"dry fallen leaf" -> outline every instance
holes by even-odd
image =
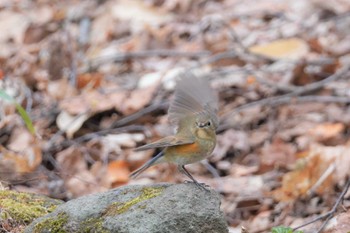
[[[56,154],[56,159],[60,169],[62,170],[62,171],[63,176],[66,172],[69,176],[73,175],[78,174],[83,171],[87,171],[87,164],[82,153],[78,148],[74,147],[70,147],[64,150],[63,150]]]
[[[97,179],[90,171],[84,170],[79,173],[67,178],[65,181],[65,185],[67,189],[68,194],[66,194],[72,198],[94,193],[102,192],[107,190],[107,188],[100,185]]]
[[[309,135],[313,137],[318,141],[320,141],[329,140],[338,136],[343,132],[345,128],[344,124],[340,123],[323,123],[318,125],[317,125],[309,130]]]
[[[100,73],[94,72],[96,73],[87,73],[81,74],[77,76],[77,85],[78,89],[81,89],[86,87],[95,89],[101,86],[101,83],[103,79],[103,75]]]
[[[215,162],[219,161],[220,160],[226,155],[228,151],[233,149],[245,152],[249,150],[248,137],[248,136],[245,132],[231,129],[230,129],[225,132],[225,133],[218,135],[217,140],[217,145],[214,150],[211,157],[210,156],[210,161]]]
[[[153,26],[157,26],[163,23],[168,22],[173,19],[173,15],[171,13],[160,10],[160,8],[153,7],[148,5],[143,1],[138,0],[134,1],[125,0],[121,0],[115,3],[111,6],[111,10],[112,14],[116,19],[130,22],[130,26],[133,32],[135,33],[139,31],[144,28],[145,24],[151,25]]]
[[[62,131],[66,133],[67,137],[71,139],[73,137],[74,133],[78,131],[86,120],[91,116],[88,113],[82,114],[76,116],[72,115],[65,111],[61,111],[57,117],[56,121],[58,128]]]
[[[264,171],[267,170],[278,167],[287,168],[289,165],[294,164],[296,158],[295,157],[296,148],[292,144],[284,142],[283,140],[277,138],[270,144],[265,144],[262,149],[261,154],[261,163],[260,170]]]
[[[115,161],[111,161],[108,165],[107,169],[106,178],[107,179],[110,186],[111,187],[113,188],[122,185],[126,184],[129,180],[130,171],[129,169],[129,165],[126,161],[122,160],[117,160]]]
[[[70,147],[56,154],[58,166],[60,170],[60,176],[63,177],[64,183],[68,193],[67,195],[71,197],[76,197],[92,193],[105,191],[107,188],[102,186],[99,182],[100,177],[96,175],[96,171],[94,171],[93,166],[90,170],[86,161],[83,154],[79,148],[74,147]],[[101,172],[101,173],[97,175],[102,175],[105,173]]]
[[[314,145],[307,151],[301,154],[303,158],[296,163],[294,170],[285,174],[282,181],[282,187],[274,192],[274,196],[277,200],[282,201],[293,200],[298,197],[303,196],[311,192],[315,192],[320,195],[331,192],[332,188],[335,184],[343,184],[346,178],[350,173],[349,167],[350,167],[350,146],[339,146],[329,147],[318,145]]]
[[[154,94],[157,89],[157,85],[155,85],[145,88],[141,88],[134,90],[131,94],[124,102],[121,106],[116,106],[120,111],[127,115],[131,114],[143,108],[150,103]]]
[[[22,43],[25,31],[29,25],[30,21],[30,19],[23,14],[19,13],[15,13],[14,11],[6,10],[3,9],[0,13],[0,33],[0,43],[5,42],[12,40],[13,40],[17,43]]]
[[[63,78],[64,79],[52,80],[47,84],[47,90],[49,95],[54,98],[58,100],[67,99],[71,97],[76,95],[76,91],[75,88],[70,85],[68,80]]]
[[[296,38],[290,38],[288,39],[284,39],[273,41],[267,44],[258,45],[250,47],[249,50],[250,52],[268,57],[272,58],[273,59],[300,59],[302,58],[308,53],[309,49],[308,44],[304,41],[300,39]]]
[[[89,90],[84,92],[78,96],[72,98],[68,98],[60,102],[60,108],[65,111],[72,115],[76,115],[89,112],[91,113],[96,113],[112,109],[115,107],[120,107],[124,101],[127,96],[127,92],[123,90],[119,90],[111,93],[105,94],[101,93],[96,90]]]
[[[8,145],[8,149],[2,146],[0,148],[0,167],[4,167],[9,172],[14,172],[19,174],[24,173],[29,173],[35,171],[42,161],[42,154],[39,139],[34,136],[28,132],[26,128],[18,128],[13,131],[11,136],[10,141]]]

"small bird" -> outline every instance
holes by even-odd
[[[161,163],[166,162],[177,164],[179,171],[187,176],[197,185],[202,187],[185,168],[185,165],[194,163],[203,160],[211,154],[216,144],[216,132],[219,122],[217,115],[218,104],[218,100],[216,95],[210,87],[209,81],[205,77],[200,78],[190,73],[185,73],[179,78],[176,84],[174,98],[170,105],[168,112],[169,121],[175,128],[176,133],[172,136],[168,136],[152,143],[136,148],[135,151],[139,151],[156,148],[164,148],[161,152],[151,159],[138,169],[131,174],[133,178],[137,176],[142,172],[151,166]]]

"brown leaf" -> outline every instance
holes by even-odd
[[[309,130],[308,134],[313,137],[318,141],[322,141],[334,139],[335,137],[339,137],[342,132],[343,132],[345,128],[344,124],[340,123],[323,123],[314,127]]]
[[[57,162],[63,173],[63,174],[67,173],[67,175],[74,175],[83,171],[87,171],[87,165],[83,155],[79,148],[74,147],[70,147],[66,149],[58,153],[57,152],[56,158]]]
[[[217,145],[214,150],[212,154],[214,154],[210,157],[210,161],[215,162],[220,160],[226,155],[229,150],[237,150],[245,152],[249,150],[248,137],[246,133],[245,132],[231,129],[229,129],[224,133],[217,136]]]
[[[123,91],[118,91],[111,93],[103,94],[98,91],[94,90],[84,91],[81,95],[72,98],[68,98],[60,102],[60,108],[64,110],[73,115],[76,115],[89,112],[92,113],[96,113],[112,109],[115,107],[120,107],[125,100],[127,92]]]
[[[117,187],[126,184],[129,180],[130,171],[129,169],[129,165],[126,161],[122,160],[115,160],[117,161],[113,161],[108,164],[106,178],[111,187]]]
[[[128,115],[140,110],[144,107],[151,102],[153,95],[157,88],[157,84],[146,88],[142,88],[134,90],[128,98],[127,98],[122,106],[118,106],[118,109],[126,115]]]
[[[261,154],[261,163],[260,170],[263,171],[278,167],[286,168],[290,165],[294,163],[296,159],[295,156],[296,148],[292,144],[284,142],[283,140],[277,138],[271,143],[273,144],[265,144],[262,149]]]
[[[93,193],[102,192],[107,190],[107,188],[100,185],[99,184],[97,179],[90,171],[84,170],[82,171],[81,171],[77,174],[73,176],[67,177],[67,180],[65,180],[65,185],[69,193],[68,196],[77,197]]]
[[[275,59],[300,59],[302,58],[308,53],[309,49],[308,44],[304,41],[298,38],[287,38],[289,39],[284,39],[273,41],[267,44],[253,46],[249,48],[249,51],[253,53],[269,57]]]
[[[0,167],[4,167],[8,172],[25,173],[29,173],[35,171],[40,164],[41,164],[42,158],[41,148],[38,139],[31,134],[24,128],[17,128],[12,134],[8,146],[9,150],[2,146],[0,148]]]
[[[343,184],[345,179],[350,173],[349,169],[350,165],[350,147],[346,146],[342,146],[328,147],[319,145],[315,145],[308,151],[301,154],[303,158],[296,164],[296,168],[292,171],[285,174],[282,183],[282,187],[274,192],[275,199],[282,201],[293,200],[310,192],[315,192],[320,195],[331,192],[332,186],[338,183]]]
[[[49,82],[47,86],[47,90],[49,95],[57,100],[61,100],[65,98],[69,98],[76,95],[76,90],[70,85],[68,80],[66,79],[60,79],[58,80],[53,80]]]
[[[94,72],[96,73],[87,73],[81,74],[77,76],[77,87],[80,89],[87,87],[93,88],[95,89],[101,86],[101,83],[103,79],[103,75],[100,73]]]

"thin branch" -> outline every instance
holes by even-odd
[[[315,91],[323,87],[328,83],[335,81],[343,77],[350,69],[350,64],[346,64],[348,65],[343,66],[340,70],[335,73],[327,78],[323,79],[323,80],[306,85],[298,88],[296,90],[289,94],[290,95],[298,95],[310,92]]]
[[[336,73],[318,82],[313,83],[300,87],[296,88],[294,91],[280,96],[276,96],[260,100],[243,105],[236,108],[232,111],[222,116],[223,121],[232,117],[232,115],[236,114],[240,112],[244,109],[257,106],[263,106],[265,105],[274,106],[288,103],[294,99],[293,97],[297,97],[297,96],[315,91],[323,87],[330,82],[336,81],[344,76],[350,69],[350,64],[343,67]],[[312,101],[325,102],[349,103],[349,98],[345,97],[323,96],[306,96],[295,98],[295,100],[299,101],[308,102]]]
[[[345,104],[350,103],[350,97],[325,96],[319,96],[315,95],[296,97],[291,96],[287,95],[289,96],[280,96],[268,98],[260,100],[243,105],[236,108],[228,114],[224,115],[222,118],[222,122],[224,122],[231,118],[234,115],[239,113],[248,108],[259,106],[277,106],[287,104],[292,102],[295,101],[295,103],[313,102],[332,103],[341,103]],[[231,127],[231,126],[230,122],[226,123],[221,123],[218,129],[218,132],[220,132],[227,129]]]
[[[158,57],[156,56],[165,57],[182,57],[193,58],[195,59],[200,58],[204,56],[210,55],[209,51],[187,52],[182,51],[166,50],[150,50],[146,51],[129,52],[125,53],[117,53],[113,55],[100,57],[89,61],[89,67],[93,69],[107,62],[123,62],[127,60],[134,59],[146,58],[151,57]]]
[[[47,152],[57,150],[57,148],[62,148],[85,142],[86,141],[109,134],[116,133],[128,132],[133,131],[142,131],[146,128],[145,127],[140,125],[129,125],[131,126],[127,126],[116,128],[107,128],[109,129],[101,130],[96,132],[88,133],[74,139],[68,139],[64,141],[59,144],[54,144],[49,148],[48,148],[44,151]]]
[[[315,233],[319,233],[322,232],[322,231],[327,224],[329,220],[333,217],[337,209],[337,208],[343,199],[349,188],[350,184],[350,178],[349,178],[343,190],[335,203],[330,211],[317,217],[314,219],[301,225],[297,227],[293,228],[293,232],[294,231],[301,228],[306,226],[317,221],[319,221],[325,218],[327,218],[326,219],[321,226]]]
[[[336,168],[335,163],[332,163],[321,176],[313,186],[307,191],[307,195],[312,195],[321,184],[334,172]]]
[[[111,128],[118,127],[119,127],[127,124],[138,119],[143,116],[159,109],[167,109],[169,105],[169,102],[162,102],[164,103],[154,104],[149,106],[145,108],[144,108],[137,112],[127,116],[119,120],[112,124]]]

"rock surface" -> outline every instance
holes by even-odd
[[[68,202],[57,207],[55,211],[47,215],[36,220],[26,228],[25,233],[40,232],[107,232],[130,233],[146,233],[150,232],[155,233],[177,232],[186,233],[219,233],[228,232],[227,224],[220,209],[220,196],[213,190],[207,191],[202,189],[191,183],[174,185],[168,184],[161,184],[149,186],[127,186],[101,193],[85,196]]]

